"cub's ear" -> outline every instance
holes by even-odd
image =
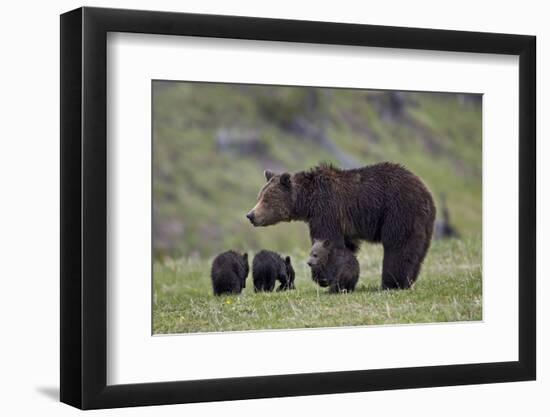
[[[275,174],[272,171],[268,170],[265,170],[264,173],[265,178],[268,182]]]
[[[332,245],[331,244],[330,240],[326,239],[328,240],[324,240],[323,242],[323,246],[324,248],[328,248]]]
[[[290,188],[291,187],[291,183],[290,174],[288,173],[282,173],[280,177],[280,184],[286,188]]]
[[[291,260],[290,256],[286,256],[285,261],[287,265],[290,265],[291,264]]]
[[[248,254],[246,253],[245,252],[242,256],[245,261],[248,261]]]

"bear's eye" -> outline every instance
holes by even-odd
[[[317,254],[313,254],[313,257],[316,258],[319,256]]]

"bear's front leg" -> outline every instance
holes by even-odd
[[[330,283],[329,288],[329,293],[331,293],[332,294],[341,292],[341,289],[338,281],[336,280],[334,280]]]
[[[329,266],[328,282],[329,289],[329,293],[337,293],[341,292],[341,288],[340,283],[341,281],[340,277],[341,273],[337,268],[334,268],[334,265],[330,265],[332,266]]]
[[[278,292],[280,291],[287,290],[288,288],[288,281],[287,276],[283,273],[281,273],[277,278],[277,279],[280,283],[276,291]]]
[[[316,240],[326,240],[330,241],[334,248],[344,248],[346,243],[346,239],[339,225],[334,223],[335,221],[325,217],[311,219],[308,223],[309,224],[310,238],[312,243]]]

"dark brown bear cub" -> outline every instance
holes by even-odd
[[[241,255],[235,251],[231,250],[219,254],[212,263],[211,276],[214,295],[229,294],[239,294],[245,288],[246,278],[249,272],[248,256],[247,252]]]
[[[330,293],[343,292],[350,292],[354,291],[359,277],[360,266],[352,251],[346,248],[341,248],[333,247],[330,241],[326,240],[315,240],[310,253],[310,257],[307,263],[311,267],[312,275],[312,279],[322,287],[329,287]]]
[[[253,260],[253,280],[255,291],[263,291],[272,292],[277,279],[280,283],[277,291],[287,290],[295,288],[294,284],[295,274],[292,266],[290,257],[288,255],[284,260],[279,254],[267,250],[263,250],[256,254]]]
[[[342,170],[329,165],[321,165],[308,171],[276,175],[268,171],[264,172],[267,182],[260,191],[256,206],[246,215],[254,226],[268,226],[284,221],[305,221],[309,226],[311,239],[329,240],[339,247],[347,247],[355,252],[361,240],[380,243],[384,246],[382,277],[382,289],[409,288],[417,278],[423,261],[430,245],[436,212],[431,193],[418,177],[400,165],[386,162],[356,169]]]

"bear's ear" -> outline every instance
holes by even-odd
[[[291,264],[291,260],[290,256],[286,256],[285,261],[287,265],[290,265]]]
[[[268,170],[265,170],[264,173],[265,178],[268,182],[275,174],[272,171]]]
[[[246,253],[245,252],[242,256],[245,261],[248,261],[248,254]]]
[[[288,188],[292,187],[291,186],[291,182],[290,175],[289,173],[282,173],[280,177],[280,183],[283,187]]]

